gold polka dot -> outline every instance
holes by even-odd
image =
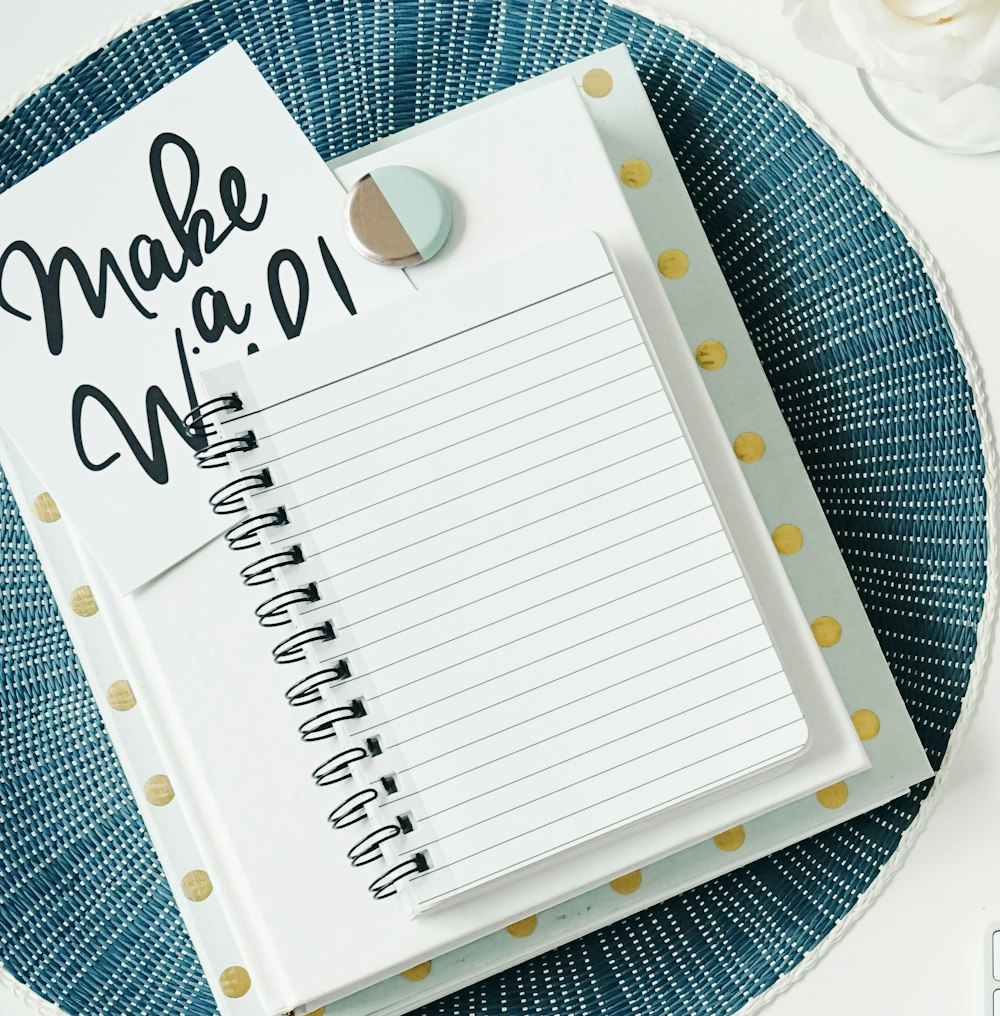
[[[668,279],[675,280],[681,278],[687,273],[689,266],[688,258],[683,251],[676,249],[667,249],[660,254],[657,261],[659,273]]]
[[[33,511],[36,517],[41,521],[47,523],[51,523],[57,521],[61,518],[61,514],[56,503],[49,492],[43,492],[35,497],[33,503]]]
[[[426,961],[407,970],[403,971],[401,976],[410,981],[419,981],[424,979],[429,975],[432,965],[431,961]]]
[[[610,73],[600,68],[595,68],[586,72],[582,81],[582,86],[585,93],[592,98],[601,98],[607,96],[613,88],[613,79]]]
[[[784,555],[793,555],[801,550],[804,542],[803,534],[799,528],[792,524],[781,524],[773,531],[772,538],[777,551]]]
[[[864,741],[870,740],[877,736],[880,730],[880,720],[877,714],[870,710],[866,709],[861,709],[854,712],[851,717],[853,723],[860,739]]]
[[[245,968],[238,966],[231,966],[222,971],[219,977],[219,982],[224,995],[231,998],[240,998],[247,994],[251,985],[250,977]]]
[[[848,789],[846,783],[842,781],[820,790],[816,794],[816,798],[823,807],[830,809],[834,809],[838,808],[844,804],[848,797]]]
[[[720,342],[713,340],[708,340],[699,344],[695,351],[695,356],[698,366],[707,371],[716,371],[723,367],[726,362],[728,354],[725,346]]]
[[[729,852],[737,850],[742,846],[745,840],[745,832],[744,827],[740,825],[724,831],[714,836],[713,840],[717,848],[723,851]]]
[[[759,434],[752,432],[745,432],[738,435],[733,442],[734,451],[738,459],[745,463],[752,463],[761,459],[765,451],[765,442]]]
[[[633,893],[639,888],[642,880],[641,870],[637,870],[619,877],[610,882],[610,887],[617,893],[625,895]]]
[[[205,870],[195,869],[186,873],[181,880],[182,892],[187,899],[193,902],[202,902],[210,896],[213,890],[213,885],[209,876]]]
[[[323,1006],[305,1015],[307,1016],[325,1016],[326,1011],[325,1006]]]
[[[839,642],[842,634],[841,624],[833,616],[822,616],[815,619],[811,624],[811,628],[818,645],[824,648],[830,647]]]
[[[144,785],[144,794],[148,802],[156,806],[165,806],[173,800],[175,795],[171,782],[165,774],[158,774],[148,778]]]
[[[536,915],[532,915],[507,926],[506,930],[515,938],[524,938],[530,936],[536,929],[538,920]]]
[[[633,158],[622,163],[619,174],[623,184],[630,188],[636,189],[644,187],[651,178],[651,168],[645,160],[637,158]]]
[[[79,616],[86,617],[95,615],[98,611],[98,606],[93,594],[91,587],[88,585],[84,585],[77,588],[71,593],[70,602],[72,610]]]
[[[136,697],[128,680],[120,680],[111,684],[106,691],[106,698],[111,708],[117,711],[128,711],[136,705]]]

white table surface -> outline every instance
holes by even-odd
[[[945,794],[903,866],[878,900],[816,966],[768,1007],[767,1016],[838,1016],[848,1010],[854,1016],[954,1016],[982,1013],[983,968],[982,943],[987,924],[1000,921],[1000,741],[994,732],[1000,722],[1000,685],[989,680],[977,714],[946,778]],[[983,369],[988,394],[996,404],[1000,392],[1000,156],[959,157],[932,151],[894,131],[868,103],[853,69],[810,54],[797,43],[781,14],[781,0],[648,0],[652,9],[692,23],[783,79],[847,145],[924,238],[944,272]],[[0,104],[126,19],[141,14],[147,7],[136,0],[37,0],[33,3],[8,1],[0,9]],[[27,1008],[0,988],[0,1016],[23,1016]]]

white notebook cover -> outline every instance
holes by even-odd
[[[284,674],[270,661],[275,634],[251,621],[261,590],[243,587],[233,553],[217,540],[129,598],[116,600],[108,587],[95,580],[105,619],[133,660],[132,680],[189,823],[216,891],[197,908],[223,907],[264,1011],[278,1012],[300,1003],[309,1006],[349,993],[509,924],[513,919],[565,899],[662,854],[663,826],[670,825],[678,844],[686,842],[677,815],[643,827],[629,838],[627,858],[617,842],[602,843],[576,862],[529,874],[489,894],[411,920],[391,901],[372,903],[364,873],[352,870],[343,857],[343,843],[327,826],[328,809],[308,774],[330,754],[324,744],[304,744],[296,732],[302,717],[270,696],[245,693],[248,686],[283,691]],[[537,219],[544,203],[551,215],[589,223],[617,258],[647,329],[655,335],[660,361],[671,361],[671,387],[698,448],[708,444],[716,454],[702,463],[729,518],[753,535],[736,541],[757,582],[777,581],[781,569],[734,460],[723,452],[728,443],[691,362],[615,178],[575,88],[566,81],[483,113],[426,146],[479,148],[478,137],[527,139],[543,165],[568,167],[546,201],[531,190],[537,205],[524,210]],[[812,734],[808,750],[789,772],[747,791],[741,811],[753,815],[865,767],[865,759],[830,680],[814,680],[795,687]],[[457,253],[465,237],[483,242],[479,228],[458,218],[454,246],[439,259],[457,273],[470,264]],[[701,815],[698,831],[732,825],[732,802],[711,801]],[[490,156],[498,179],[509,179],[519,163],[513,144],[507,157]],[[790,630],[806,653],[808,630],[800,619]],[[765,597],[790,612],[795,607],[789,596]]]

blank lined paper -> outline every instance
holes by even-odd
[[[387,821],[406,813],[414,824],[399,852],[425,851],[432,868],[409,881],[418,910],[587,840],[759,773],[796,753],[806,743],[805,723],[613,268],[596,236],[566,241],[557,268],[527,259],[493,279],[482,276],[435,299],[419,295],[351,326],[349,351],[304,342],[294,358],[252,358],[228,379],[248,406],[232,427],[252,427],[261,445],[240,468],[268,467],[276,484],[260,502],[286,506],[289,524],[274,532],[273,549],[301,544],[307,556],[300,579],[314,582],[321,598],[301,611],[302,625],[333,619],[337,638],[318,647],[321,661],[350,660],[351,676],[332,690],[339,702],[361,697],[368,713],[352,725],[354,740],[379,735],[379,772],[392,772],[397,791],[378,800]]]

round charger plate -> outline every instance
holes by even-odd
[[[231,40],[240,41],[324,158],[335,156],[508,85],[620,42],[627,43],[738,304],[930,759],[942,771],[976,696],[991,626],[994,457],[976,369],[929,255],[844,151],[779,82],[692,33],[595,0],[392,0],[203,0],[123,31],[19,103],[0,123],[0,191],[62,153]],[[210,1014],[214,1004],[9,491],[0,485],[0,631],[0,864],[0,960],[7,975],[70,1014]],[[939,791],[940,777],[895,802],[425,1008],[427,1016],[566,1013],[721,1014],[752,1010],[811,963],[885,882]]]

